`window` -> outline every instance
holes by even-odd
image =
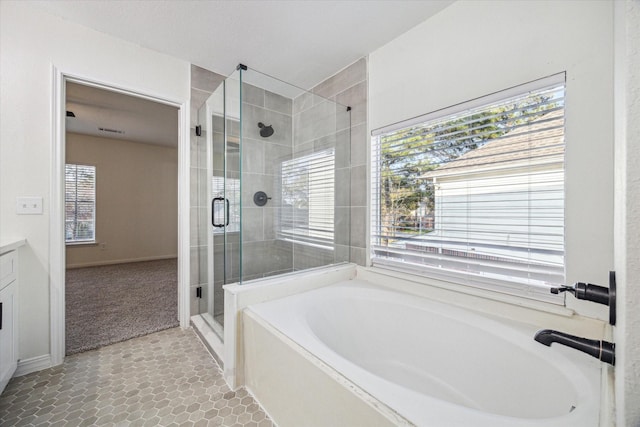
[[[295,159],[284,161],[281,165],[281,180],[283,201],[278,229],[280,238],[293,240],[299,242],[333,249],[334,233],[334,195],[335,153],[334,149],[314,153]]]
[[[549,293],[549,287],[564,284],[564,74],[560,74],[373,132],[372,260],[375,265],[413,269],[423,274],[452,282],[559,303],[564,300]]]
[[[95,202],[96,170],[94,166],[79,165],[73,164],[65,164],[65,238],[67,243],[95,242]]]

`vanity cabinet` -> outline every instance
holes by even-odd
[[[18,285],[17,274],[18,255],[16,249],[0,255],[0,393],[2,392],[13,375],[17,367],[18,356],[17,311],[17,289]]]

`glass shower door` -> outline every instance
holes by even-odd
[[[223,339],[224,315],[224,294],[223,285],[239,281],[240,275],[240,168],[240,129],[239,76],[234,74],[225,80],[209,98],[199,112],[199,120],[206,143],[206,192],[208,221],[206,226],[208,237],[206,262],[208,267],[207,286],[203,289],[200,301],[200,313],[218,335]]]

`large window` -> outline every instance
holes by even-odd
[[[420,273],[452,282],[561,303],[562,299],[550,294],[549,287],[564,284],[564,73],[421,117],[373,133],[372,258],[374,264],[415,270]]]
[[[299,157],[295,159],[284,161],[281,165],[282,206],[278,228],[280,238],[327,248],[333,248],[334,236],[334,198],[335,152],[333,148]]]
[[[95,205],[96,171],[95,166],[91,166],[71,164],[66,164],[65,169],[65,238],[67,243],[83,243],[95,241]]]

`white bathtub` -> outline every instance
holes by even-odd
[[[535,329],[518,325],[513,327],[456,307],[393,291],[360,280],[353,280],[277,300],[251,306],[247,309],[345,377],[351,382],[415,425],[440,427],[449,426],[539,426],[586,427],[599,425],[600,389],[600,362],[576,351],[558,346],[546,347],[532,340]]]

